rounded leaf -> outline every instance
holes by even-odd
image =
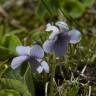
[[[64,5],[63,9],[66,15],[68,15],[72,17],[73,18],[78,18],[83,15],[83,14],[85,10],[85,6],[79,2],[77,1],[79,0],[75,1],[77,0],[67,0],[65,1],[63,7]],[[83,1],[84,1],[85,0],[83,0]]]

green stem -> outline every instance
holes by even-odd
[[[33,74],[32,73],[30,63],[28,67],[28,68],[25,74],[25,83],[26,83],[30,93],[31,93],[32,96],[37,96],[35,94],[35,90],[33,78]]]
[[[41,0],[41,1],[44,5],[48,11],[50,15],[51,17],[52,15],[52,13],[50,9],[47,4],[46,4],[44,0]]]
[[[56,62],[56,58],[54,54],[52,54],[52,60],[51,64],[52,62],[51,67],[51,72],[50,85],[49,96],[53,96],[54,92],[53,94],[54,90],[54,85],[53,78],[55,78],[55,74]]]

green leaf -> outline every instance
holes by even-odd
[[[17,29],[13,30],[11,32],[7,32],[6,35],[12,35],[24,33],[27,33],[23,31],[25,30],[20,29]]]
[[[25,82],[27,85],[30,92],[32,96],[35,96],[35,89],[33,81],[32,72],[31,67],[29,66],[25,74]]]
[[[78,18],[83,15],[84,11],[85,13],[85,8],[80,2],[73,0],[66,0],[63,5],[63,9],[65,13],[66,14],[72,17],[73,18]]]
[[[74,83],[72,86],[72,87],[68,93],[68,96],[77,96],[78,95],[79,87],[78,83]]]
[[[48,35],[47,32],[33,32],[31,36],[32,40],[35,40],[32,42],[37,41],[38,41],[42,43],[46,40]]]
[[[28,66],[28,62],[25,62],[21,65],[20,70],[20,75],[23,76],[24,76],[24,75],[26,71]]]
[[[2,44],[2,39],[4,34],[3,30],[4,30],[3,26],[1,24],[0,29],[0,44]]]
[[[9,49],[2,46],[0,46],[0,60],[4,60],[9,58],[12,57],[12,54]]]
[[[64,91],[64,96],[77,96],[78,94],[79,89],[79,85],[78,82],[73,82],[72,86],[71,86],[70,90],[66,89]]]
[[[0,91],[0,96],[20,96],[20,95],[17,91],[10,89],[4,89]]]
[[[9,35],[5,36],[5,37],[4,40],[5,38],[3,45],[4,43],[4,46],[8,48],[12,53],[16,53],[16,46],[22,45],[22,44],[17,36],[12,34],[13,35]]]
[[[7,65],[8,59],[4,61],[0,61],[0,79],[6,71],[8,67]]]
[[[3,78],[1,79],[0,80],[0,84],[3,88],[4,90],[4,88],[11,89],[15,90],[16,91],[23,96],[31,96],[31,95],[28,90],[27,86],[22,82],[18,81],[20,80],[16,80]],[[14,96],[14,95],[13,94],[13,96]]]
[[[95,1],[96,0],[79,0],[85,7],[89,7],[93,5]]]
[[[5,73],[5,75],[4,73],[5,77],[7,77],[9,79],[13,79],[17,80],[24,81],[23,75],[22,77],[20,74],[21,68],[20,67],[14,70],[12,68],[8,68]]]

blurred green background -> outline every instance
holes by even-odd
[[[0,96],[46,96],[45,93],[45,86],[47,82],[49,83],[48,92],[48,96],[91,96],[96,96],[96,0],[0,0]],[[55,71],[54,82],[50,79],[51,73],[49,74],[45,74],[43,73],[39,75],[39,74],[32,73],[28,68],[28,64],[26,62],[19,68],[15,70],[10,69],[10,64],[12,60],[13,57],[17,56],[16,50],[16,46],[21,45],[30,45],[30,46],[36,42],[37,40],[42,45],[47,38],[48,38],[48,33],[46,36],[45,30],[46,24],[50,22],[55,22],[59,20],[61,20],[66,21],[70,28],[76,28],[80,31],[82,32],[82,39],[80,43],[75,46],[70,46],[68,54],[59,60],[55,61],[51,61],[51,56],[46,54],[45,55],[45,59],[49,62],[50,68],[52,63],[63,64],[62,70],[57,66]],[[82,72],[85,67],[87,68],[84,72],[83,76],[82,77]],[[53,88],[50,88],[51,84],[52,82]],[[52,91],[54,92],[50,92],[50,89],[54,90]],[[91,89],[91,94],[90,92]]]

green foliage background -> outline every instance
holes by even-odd
[[[91,95],[89,96],[95,96],[96,94],[96,1],[94,0],[0,0],[0,96],[80,96],[88,96],[91,87]],[[48,22],[54,22],[59,20],[63,20],[67,22],[70,28],[70,29],[74,27],[81,31],[82,33],[82,39],[80,43],[76,45],[69,45],[69,50],[67,54],[63,57],[59,59],[56,59],[54,55],[50,54],[45,54],[45,58],[46,60],[49,64],[51,70],[49,74],[41,73],[43,74],[32,73],[32,71],[30,66],[31,65],[26,62],[19,68],[13,71],[10,67],[11,62],[13,57],[17,56],[16,49],[15,51],[16,46],[21,45],[30,45],[30,46],[36,42],[37,40],[42,45],[46,39],[47,39],[49,34],[48,34],[44,31],[45,27]],[[48,90],[47,95],[45,93],[45,86],[48,82]],[[82,72],[86,66],[86,69],[82,75]],[[61,64],[62,66],[61,68],[57,65]]]

